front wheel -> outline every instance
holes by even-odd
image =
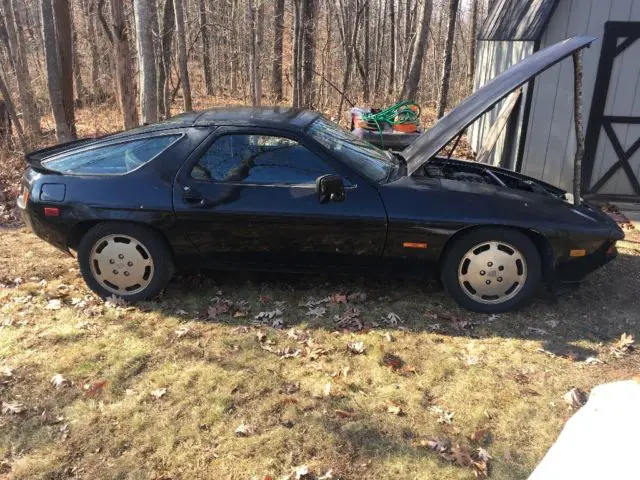
[[[520,308],[530,301],[541,281],[541,260],[537,248],[527,236],[515,230],[496,228],[484,228],[472,231],[456,240],[444,258],[441,274],[442,281],[446,289],[458,304],[472,311],[488,313],[498,313]]]
[[[174,268],[171,253],[163,238],[155,232],[141,225],[114,222],[98,224],[87,232],[80,242],[78,250],[78,258],[81,272],[86,283],[95,292],[104,298],[114,295],[128,301],[145,300],[158,294],[168,283],[173,274]]]

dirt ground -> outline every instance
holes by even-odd
[[[556,299],[541,291],[532,306],[520,312],[491,317],[462,311],[436,286],[395,278],[211,273],[175,279],[161,299],[132,306],[100,302],[83,285],[75,262],[20,228],[0,229],[0,478],[36,478],[293,479],[306,468],[314,475],[300,478],[407,479],[526,478],[553,442],[573,410],[562,398],[574,386],[587,392],[599,383],[630,378],[640,372],[640,357],[632,341],[619,339],[624,334],[639,338],[640,250],[622,248],[620,258],[590,277],[580,290]]]

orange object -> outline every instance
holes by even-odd
[[[403,242],[403,247],[408,248],[427,249],[429,244],[425,243],[407,242]]]
[[[570,257],[581,257],[586,256],[587,252],[585,249],[576,249],[570,251]]]
[[[402,124],[394,124],[392,128],[393,128],[394,131],[405,133],[413,133],[417,132],[417,125],[414,123],[406,123]]]

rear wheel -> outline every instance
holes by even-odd
[[[78,257],[81,272],[88,286],[102,297],[114,295],[129,301],[145,300],[156,295],[168,284],[174,269],[171,253],[163,238],[155,232],[143,226],[116,222],[99,224],[88,231],[79,244]]]
[[[520,308],[530,301],[541,281],[541,259],[536,247],[526,235],[514,230],[495,228],[483,228],[471,232],[457,239],[445,256],[442,269],[442,280],[446,289],[461,306],[477,312],[498,313]]]

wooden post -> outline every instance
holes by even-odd
[[[582,51],[577,51],[573,53],[574,77],[574,119],[576,139],[576,150],[574,164],[574,174],[573,189],[574,205],[579,206],[581,202],[581,184],[582,162],[585,150],[585,141],[582,117],[582,80],[583,72]]]

